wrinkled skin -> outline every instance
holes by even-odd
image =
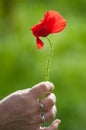
[[[41,110],[39,102],[39,98],[44,94],[46,95],[41,101],[44,106],[44,111],[45,121],[48,122],[54,119],[56,114],[56,105],[55,107],[56,98],[54,94],[50,91],[54,89],[54,85],[52,83],[48,82],[41,82],[30,89],[20,90],[13,93],[7,97],[2,100],[1,99],[0,106],[0,130],[57,130],[58,126],[58,125],[60,122],[60,120],[56,119],[50,126],[46,127],[41,127],[42,123],[41,116]]]

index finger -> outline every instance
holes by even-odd
[[[48,81],[44,82],[42,82],[32,87],[31,91],[30,89],[30,94],[35,98],[37,99],[41,97],[40,96],[44,95],[42,94],[47,94],[49,92],[54,89],[54,87],[53,83],[52,83]]]

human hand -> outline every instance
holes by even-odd
[[[56,114],[56,105],[55,107],[56,98],[54,94],[50,91],[54,89],[54,85],[50,82],[46,81],[48,82],[42,82],[36,85],[30,89],[20,90],[16,92],[13,93],[4,99],[0,102],[0,130],[56,130],[58,127],[59,122],[60,124],[60,120],[55,120],[50,126],[46,127],[41,127],[42,123],[41,114],[41,110],[39,101],[40,97],[44,94],[47,96],[43,98],[41,102],[43,104],[44,108],[44,112],[45,122],[48,122],[54,119]]]

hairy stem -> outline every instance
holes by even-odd
[[[52,57],[53,47],[51,43],[51,42],[48,37],[47,37],[50,47],[49,54],[47,62],[46,69],[45,80],[48,81],[49,81],[49,77],[50,67],[51,59]]]

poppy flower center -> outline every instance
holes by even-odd
[[[50,32],[46,26],[44,25],[42,25],[38,31],[38,36],[40,36],[45,37],[50,34]]]

